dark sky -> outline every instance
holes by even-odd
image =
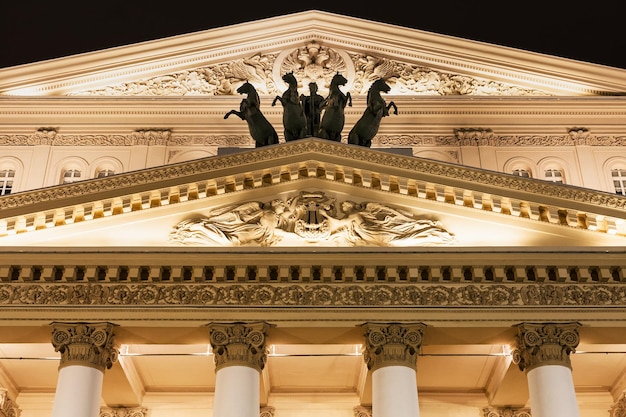
[[[554,0],[512,2],[508,1],[433,0],[422,2],[413,0],[393,1],[360,1],[325,0],[305,2],[296,1],[262,0],[231,1],[223,0],[152,2],[137,0],[72,1],[68,0],[9,0],[0,7],[0,68],[167,37],[302,11],[315,9],[427,31],[626,69],[626,18],[618,8],[619,2],[599,0],[584,2],[577,8],[574,1],[562,2]]]

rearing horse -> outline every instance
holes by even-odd
[[[255,141],[256,147],[260,147],[279,143],[278,135],[274,128],[261,112],[260,107],[260,98],[254,86],[247,81],[235,90],[240,94],[247,94],[246,98],[242,99],[239,111],[235,110],[231,110],[225,114],[224,119],[226,119],[233,113],[243,120],[247,122],[250,134]]]
[[[380,92],[388,93],[391,87],[382,79],[378,79],[373,83],[368,91],[367,98],[367,106],[363,114],[350,131],[348,137],[349,144],[371,147],[371,141],[377,133],[379,128],[382,117],[389,116],[389,111],[390,107],[394,107],[394,114],[398,115],[398,110],[396,105],[392,100],[387,105]]]
[[[320,124],[320,128],[318,134],[320,138],[333,140],[339,142],[341,139],[341,132],[344,126],[345,120],[344,110],[347,105],[352,106],[352,99],[349,92],[345,94],[339,88],[347,83],[347,79],[338,72],[333,77],[330,84],[329,94],[322,103],[322,108],[324,111]]]
[[[288,89],[282,94],[282,97],[277,95],[272,102],[273,107],[279,100],[283,107],[283,116],[284,136],[286,141],[290,141],[303,138],[307,135],[307,122],[303,107],[301,103],[297,88],[297,81],[292,71],[283,75],[282,78],[288,85]]]

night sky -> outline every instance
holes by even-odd
[[[246,5],[242,2],[209,0],[205,1],[148,2],[141,0],[78,2],[66,0],[11,0],[0,7],[0,68],[28,63],[210,29],[265,18],[314,9],[479,41],[593,63],[626,69],[626,19],[618,9],[619,2],[598,0],[583,3],[584,8],[577,8],[574,2],[545,1],[495,2],[438,0],[422,3],[411,0],[399,2],[384,1],[379,4],[367,5],[372,1],[314,1],[310,2],[265,0]]]

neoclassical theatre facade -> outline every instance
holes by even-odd
[[[0,416],[23,417],[315,417],[626,417],[626,70],[560,58],[313,10],[0,70]]]

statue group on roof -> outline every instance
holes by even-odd
[[[352,97],[350,92],[344,93],[340,87],[346,85],[348,81],[339,71],[331,79],[328,95],[324,97],[318,94],[318,85],[314,82],[309,83],[309,96],[298,93],[298,82],[293,72],[288,72],[281,77],[289,87],[280,95],[276,95],[272,103],[274,107],[278,101],[283,107],[283,134],[286,142],[309,137],[315,137],[340,142],[345,122],[345,106],[352,106]],[[390,86],[382,79],[377,79],[370,87],[367,94],[366,106],[361,117],[350,130],[347,140],[349,144],[367,147],[371,147],[371,142],[377,133],[382,119],[390,114],[389,110],[393,107],[393,114],[398,114],[397,105],[392,101],[387,103],[381,94],[390,92]],[[224,115],[225,120],[233,113],[247,122],[250,134],[255,142],[255,147],[278,144],[278,135],[274,127],[261,112],[259,95],[253,85],[247,81],[236,91],[247,96],[241,101],[239,110],[231,110]]]

